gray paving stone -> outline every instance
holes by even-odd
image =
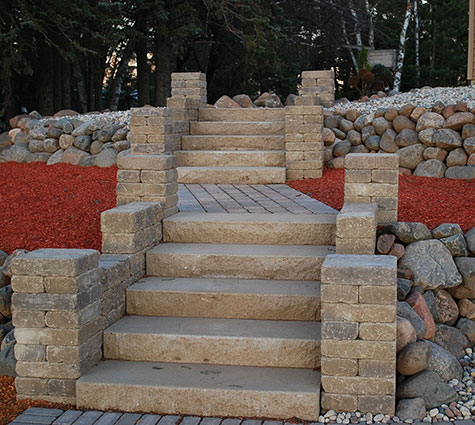
[[[95,411],[89,411],[85,412],[78,418],[76,422],[74,422],[74,425],[93,425],[104,413],[105,412]]]
[[[267,420],[265,421],[264,421],[263,425],[283,425],[283,421]]]
[[[24,414],[31,414],[45,416],[56,416],[56,417],[60,416],[63,412],[63,410],[59,409],[41,408],[35,407],[31,407],[24,411]]]
[[[69,410],[65,412],[55,420],[53,424],[56,425],[70,425],[74,423],[83,413],[82,411],[78,410]]]
[[[103,416],[102,415],[94,425],[112,425],[116,423],[121,417],[123,413],[113,412],[105,412]]]
[[[206,417],[204,418],[203,418],[200,424],[201,425],[220,425],[222,419],[217,417]]]
[[[15,423],[20,423],[18,422],[25,423],[43,425],[50,425],[54,422],[57,417],[56,415],[54,416],[50,416],[33,414],[29,414],[23,413],[14,420]]]
[[[247,419],[249,420],[244,420],[241,425],[261,425],[262,423],[262,421],[261,420],[251,419]]]
[[[180,424],[181,425],[198,425],[201,420],[201,417],[191,416],[185,416]]]
[[[181,416],[168,415],[162,417],[159,422],[158,425],[175,425],[181,417]]]
[[[222,424],[220,425],[240,425],[242,421],[239,419],[230,419],[232,418],[223,420]]]
[[[138,422],[138,424],[143,425],[156,425],[159,421],[161,417],[160,415],[147,414],[143,416],[142,417]]]
[[[124,413],[116,423],[115,425],[135,425],[139,419],[143,416],[142,414],[134,413]]]

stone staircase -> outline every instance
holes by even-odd
[[[285,160],[284,131],[285,109],[262,108],[256,109],[215,109],[209,108],[199,110],[199,121],[190,123],[190,136],[182,136],[182,150],[176,152],[178,160],[178,183],[262,184],[279,183],[285,183],[286,177]]]
[[[317,421],[320,409],[320,269],[326,255],[334,251],[336,214],[242,214],[182,212],[163,220],[163,242],[147,253],[147,277],[127,289],[127,316],[106,329],[104,335],[104,360],[77,381],[77,403],[79,408],[108,409],[215,416],[296,418]]]

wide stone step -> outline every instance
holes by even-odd
[[[335,245],[336,219],[335,214],[254,214],[233,214],[190,212],[182,212],[163,220],[163,237],[165,242],[194,243],[252,244],[281,245]]]
[[[319,321],[321,308],[320,303],[320,282],[306,281],[258,280],[232,279],[149,277],[141,280],[127,289],[127,313],[131,315],[160,316],[191,317],[198,317],[271,320]]]
[[[178,182],[188,184],[278,184],[285,183],[286,179],[286,167],[227,167],[177,167],[178,177]]]
[[[173,277],[201,277],[224,278],[297,280],[320,280],[321,266],[326,256],[335,252],[335,248],[331,246],[275,245],[217,244],[165,243],[159,245],[147,252],[147,272],[148,276]]]
[[[139,361],[152,361],[186,363],[297,368],[318,368],[320,364],[320,322],[276,321],[233,319],[173,317],[127,316],[112,325],[104,331],[104,356],[107,359]]]
[[[285,166],[285,151],[212,151],[191,151],[182,150],[175,153],[177,157],[179,166],[194,166],[203,167],[231,166],[272,167],[281,167]]]
[[[283,135],[257,135],[251,136],[229,135],[220,135],[216,136],[204,135],[184,135],[182,138],[182,149],[185,150],[246,150],[285,150],[285,141]]]
[[[292,369],[184,364],[114,361],[104,361],[77,380],[77,408],[84,409],[115,410],[133,412],[156,412],[185,415],[284,418],[299,418],[303,420],[314,421],[318,420],[320,401],[320,373],[307,369]]]
[[[265,121],[243,122],[208,121],[190,122],[190,134],[195,135],[275,135],[281,135],[284,133],[285,125],[284,121]]]
[[[207,108],[205,109],[200,109],[199,114],[199,120],[202,121],[285,121],[285,108],[256,108],[248,109],[228,108],[224,109],[218,108]]]

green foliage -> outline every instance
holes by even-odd
[[[363,45],[361,48],[358,58],[358,66],[360,70],[365,69],[369,71],[371,68],[371,67],[368,61],[368,52],[365,46]]]

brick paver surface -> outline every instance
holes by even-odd
[[[197,211],[211,213],[271,213],[314,214],[331,214],[336,212],[334,209],[283,184],[259,185],[215,184],[180,184],[178,193],[180,211]]]

